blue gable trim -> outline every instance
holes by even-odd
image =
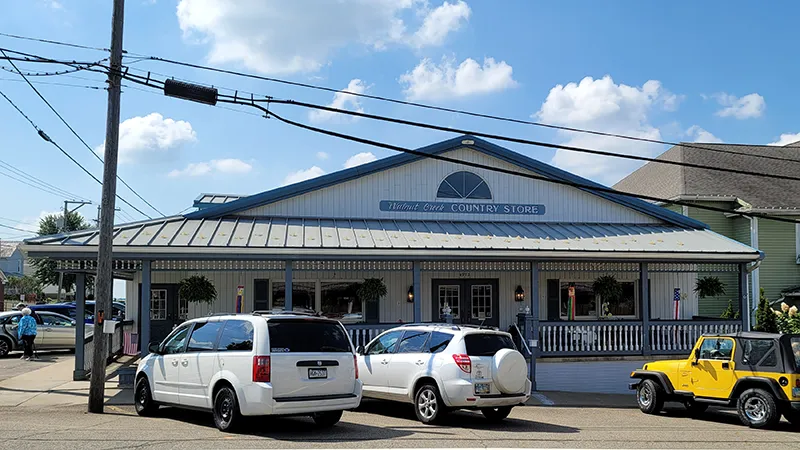
[[[211,218],[220,217],[310,192],[423,159],[422,155],[400,154],[298,183],[242,198],[228,203],[211,206],[185,215],[190,219]],[[417,151],[429,154],[438,154],[459,148],[468,147],[544,176],[555,179],[597,187],[605,186],[512,151],[482,139],[467,135],[458,137],[417,149]],[[696,229],[705,229],[709,227],[703,223],[661,207],[636,198],[620,195],[583,189],[584,191],[675,225]],[[462,144],[463,139],[475,142],[469,145]]]

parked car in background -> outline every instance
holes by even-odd
[[[333,320],[303,314],[279,313],[228,314],[188,320],[177,327],[160,343],[150,344],[150,354],[139,362],[135,380],[134,400],[138,415],[151,415],[161,404],[212,411],[215,424],[221,431],[231,431],[241,425],[242,416],[281,415],[310,415],[319,426],[332,426],[340,420],[343,411],[356,408],[360,404],[362,390],[353,346],[343,325]]]
[[[438,422],[448,411],[455,409],[467,409],[480,410],[486,418],[492,421],[500,421],[506,418],[514,406],[525,403],[530,397],[531,387],[526,360],[515,347],[510,334],[483,328],[460,325],[422,325],[412,324],[391,329],[378,336],[365,347],[357,348],[359,373],[363,384],[364,397],[413,403],[418,420],[427,424]]]
[[[32,314],[37,324],[37,335],[34,341],[37,350],[55,350],[63,349],[75,351],[75,321],[67,316],[47,311],[39,311]],[[4,356],[13,351],[22,350],[22,346],[18,343],[17,326],[22,315],[21,311],[0,312],[0,356]],[[92,336],[92,331],[87,329],[86,336]]]
[[[58,303],[31,305],[30,307],[32,311],[48,311],[64,315],[77,321],[77,307],[74,301],[65,303]],[[125,314],[125,305],[120,303],[114,302],[112,305],[112,316],[107,318],[119,321],[124,320]],[[94,322],[95,301],[85,301],[84,322],[90,324]]]

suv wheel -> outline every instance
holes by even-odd
[[[233,389],[228,386],[223,386],[217,393],[214,399],[213,410],[213,416],[215,425],[220,431],[227,432],[233,432],[239,427],[242,420],[237,398]]]
[[[344,411],[327,411],[313,414],[312,417],[316,425],[321,428],[328,428],[333,426],[337,424],[340,420]]]
[[[419,388],[415,396],[415,412],[418,419],[425,424],[432,424],[437,422],[445,415],[444,406],[439,393],[437,386],[430,384],[425,384]]]
[[[660,384],[650,379],[644,379],[639,385],[637,391],[637,402],[641,411],[648,414],[657,414],[662,410],[666,395],[664,390]]]
[[[775,401],[773,395],[762,389],[748,389],[740,395],[737,404],[737,412],[742,423],[753,428],[767,428],[774,427],[780,421],[780,415]]]
[[[482,413],[486,419],[493,423],[500,422],[507,418],[511,411],[513,407],[511,406],[503,406],[505,407],[489,408],[481,408]]]
[[[152,416],[158,409],[158,404],[153,400],[148,379],[143,376],[137,380],[134,393],[135,399],[135,409],[138,415],[143,416]]]
[[[9,354],[12,350],[12,346],[10,342],[6,339],[4,339],[0,338],[0,357],[3,357]]]

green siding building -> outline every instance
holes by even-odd
[[[618,190],[686,202],[699,206],[710,206],[727,209],[728,213],[711,211],[690,206],[664,205],[664,207],[708,224],[713,231],[735,240],[759,249],[766,255],[764,260],[751,266],[751,272],[748,278],[750,303],[754,310],[760,288],[770,301],[776,302],[782,299],[800,304],[800,296],[794,297],[795,291],[800,291],[800,227],[796,224],[742,216],[737,212],[755,212],[781,218],[800,220],[800,181],[786,180],[727,173],[713,170],[649,162],[613,186]],[[773,174],[800,176],[800,142],[783,147],[720,144],[714,143],[693,143],[674,146],[656,159]],[[728,305],[728,294],[719,297],[699,299],[699,312],[701,316],[718,317]],[[721,280],[727,286],[736,280]]]

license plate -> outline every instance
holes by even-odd
[[[327,369],[325,368],[316,368],[312,369],[308,369],[308,378],[311,379],[322,379],[327,378]]]
[[[486,383],[478,383],[476,384],[475,385],[475,393],[476,395],[489,394],[491,390],[490,388],[490,384]]]
[[[792,389],[792,396],[796,398],[796,397],[800,397],[800,388],[795,387],[793,388]]]

